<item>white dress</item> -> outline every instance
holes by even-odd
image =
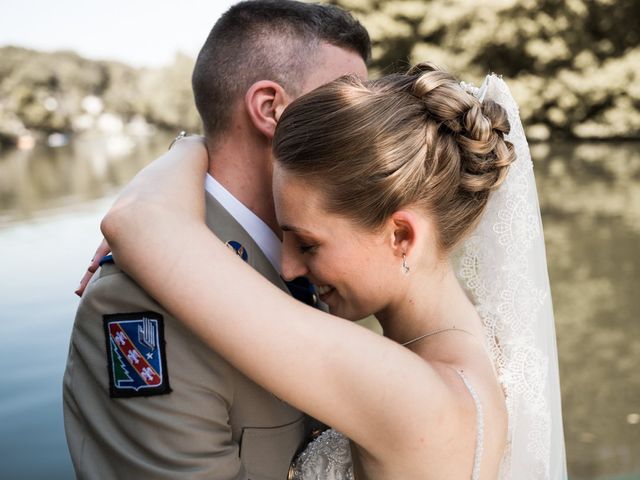
[[[354,476],[349,441],[345,436],[333,429],[328,429],[310,443],[307,447],[296,459],[293,464],[289,480],[354,480]],[[482,406],[475,390],[469,382],[463,372],[456,370],[473,398],[477,413],[477,432],[473,471],[469,477],[473,480],[478,480],[483,446],[483,413]]]
[[[295,460],[289,480],[354,480],[353,468],[352,463],[349,441],[345,436],[333,429],[328,429],[311,442],[303,452]]]

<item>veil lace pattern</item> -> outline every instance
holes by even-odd
[[[454,262],[457,276],[476,306],[484,325],[486,343],[505,394],[508,413],[508,445],[501,468],[501,480],[559,480],[567,478],[566,472],[554,324],[541,219],[531,157],[516,103],[503,80],[495,75],[489,75],[480,89],[463,83],[465,89],[481,100],[491,99],[507,110],[511,131],[505,138],[514,144],[517,157],[510,167],[506,180],[490,197],[483,217],[471,236],[455,251]]]

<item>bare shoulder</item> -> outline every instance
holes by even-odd
[[[505,396],[490,359],[484,348],[475,348],[471,343],[458,358],[446,362],[438,361],[431,363],[441,376],[451,393],[449,397],[451,401],[450,408],[455,420],[444,430],[449,439],[455,442],[462,461],[471,459],[479,451],[483,474],[494,471],[494,475],[486,478],[496,478],[507,440],[508,418]]]

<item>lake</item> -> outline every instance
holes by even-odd
[[[625,480],[640,479],[640,294],[640,143],[535,144],[532,151],[542,206],[559,346],[566,443],[571,479]],[[66,448],[62,420],[61,383],[73,319],[78,300],[73,291],[100,239],[98,224],[120,186],[127,182],[146,162],[164,151],[170,137],[161,135],[146,139],[82,136],[59,148],[37,147],[32,151],[0,150],[0,337],[4,341],[0,353],[5,379],[0,386],[0,461],[3,479],[72,479],[73,472]]]

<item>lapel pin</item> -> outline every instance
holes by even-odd
[[[247,262],[248,260],[248,255],[245,247],[243,246],[238,242],[234,240],[230,240],[225,243],[225,245],[236,253],[243,261]]]

